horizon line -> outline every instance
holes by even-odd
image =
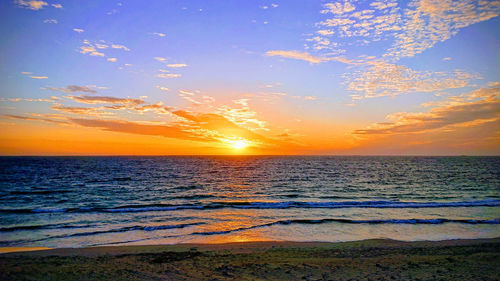
[[[293,156],[316,157],[500,157],[500,154],[485,155],[481,154],[476,155],[470,154],[445,154],[441,155],[411,154],[118,154],[86,155],[82,154],[68,155],[17,155],[14,154],[10,155],[0,155],[0,157],[222,157],[239,157],[243,156],[258,157],[288,157]]]

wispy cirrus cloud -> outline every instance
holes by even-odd
[[[176,78],[181,77],[181,74],[167,73],[160,73],[156,75],[158,76],[156,77],[163,78],[167,78],[165,79],[172,78]]]
[[[156,88],[157,88],[163,91],[169,91],[169,88],[162,86],[157,85]]]
[[[48,77],[43,75],[31,75],[34,73],[30,72],[21,72],[21,74],[26,75],[28,75],[30,78],[39,80],[48,79]]]
[[[62,125],[62,124],[66,125],[71,123],[70,122],[64,121],[56,120],[49,118],[31,117],[27,116],[11,115],[4,115],[4,117],[6,117],[10,119],[27,120],[30,121],[40,121],[50,123],[58,124]]]
[[[99,108],[87,107],[81,107],[65,106],[60,104],[56,104],[52,106],[51,105],[51,109],[57,111],[66,113],[82,115],[94,116],[113,115],[110,113],[106,112],[103,110]]]
[[[294,51],[276,50],[266,51],[266,56],[278,56],[286,58],[290,58],[293,59],[306,61],[312,64],[316,64],[327,61],[332,60],[329,58],[314,56],[306,52]]]
[[[46,76],[30,76],[30,78],[35,79],[41,80],[44,79],[48,79],[48,77]]]
[[[0,101],[21,102],[19,101],[34,102],[55,102],[60,99],[59,98],[54,96],[49,97],[51,98],[14,98],[0,99]]]
[[[97,93],[97,91],[93,89],[88,86],[81,86],[73,85],[69,85],[65,88],[50,87],[46,87],[46,89],[54,91],[57,91],[65,93],[86,92],[89,93]]]
[[[129,51],[131,50],[127,47],[123,45],[113,44],[112,43],[111,48],[116,49],[121,49],[125,51]]]
[[[174,68],[181,68],[189,66],[187,64],[179,63],[177,64],[167,64],[167,67]]]
[[[70,99],[80,103],[93,104],[103,104],[107,103],[120,104],[139,105],[144,103],[144,101],[140,99],[122,98],[113,97],[105,96],[88,96],[84,95],[82,96],[68,96],[66,97]]]
[[[224,117],[237,125],[245,128],[251,130],[257,129],[266,130],[270,130],[265,126],[267,126],[267,122],[257,118],[257,112],[251,109],[249,105],[249,99],[244,98],[244,99],[233,100],[233,103],[238,106],[233,106],[223,105],[217,108],[214,112]]]

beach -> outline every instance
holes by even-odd
[[[500,280],[500,238],[487,239],[404,242],[384,239],[377,239],[349,242],[330,243],[320,242],[282,242],[274,241],[216,244],[192,244],[102,247],[84,248],[68,248],[23,252],[4,253],[0,255],[0,279],[5,280]]]

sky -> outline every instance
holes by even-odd
[[[500,155],[500,1],[470,0],[367,1],[261,0],[148,0],[79,1],[53,0],[0,0],[0,155],[209,155],[213,154],[318,155]]]

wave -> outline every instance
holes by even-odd
[[[24,240],[4,241],[0,241],[0,245],[4,244],[5,245],[20,243],[27,243],[38,242],[52,239],[69,238],[74,237],[89,236],[103,234],[123,232],[140,230],[141,231],[151,231],[171,229],[177,229],[184,228],[197,225],[206,224],[203,222],[196,222],[194,223],[190,223],[170,225],[161,225],[147,226],[141,225],[131,226],[113,229],[92,231],[86,232],[80,232],[71,234],[63,235],[59,235],[33,240]]]
[[[52,224],[34,225],[24,225],[16,226],[4,227],[0,227],[0,232],[9,232],[27,230],[32,230],[53,229],[59,229],[80,228],[84,228],[93,227],[94,225],[87,224],[73,225],[69,223],[60,223],[56,224]]]
[[[360,220],[333,218],[327,218],[325,219],[302,219],[282,220],[276,221],[244,227],[230,229],[211,231],[199,231],[190,233],[157,237],[142,238],[138,240],[128,241],[118,241],[113,243],[97,244],[95,245],[117,244],[162,238],[168,238],[194,236],[204,236],[230,234],[236,232],[279,225],[308,224],[324,224],[331,223],[354,224],[405,224],[414,225],[427,224],[434,225],[450,223],[475,225],[479,224],[494,225],[500,224],[500,218],[488,220],[464,219],[447,219],[443,218],[431,219],[382,219]],[[0,245],[8,245],[28,243],[43,241],[53,239],[61,239],[75,237],[88,236],[121,232],[134,231],[151,231],[171,229],[176,229],[205,224],[205,222],[190,223],[170,225],[165,225],[147,226],[141,225],[131,226],[113,229],[84,232],[75,233],[67,235],[62,235],[54,236],[33,240],[0,241]]]
[[[198,232],[191,233],[190,235],[214,235],[227,234],[240,231],[248,230],[276,225],[308,224],[340,223],[353,224],[434,224],[456,223],[465,224],[500,224],[500,219],[486,220],[460,219],[385,219],[362,220],[342,219],[295,219],[293,220],[283,220],[257,225],[247,227],[237,228],[229,230]]]
[[[9,194],[12,195],[46,195],[55,194],[68,193],[72,191],[68,190],[32,190],[30,191],[10,191]]]
[[[205,224],[202,222],[198,222],[194,223],[190,223],[170,225],[164,225],[146,226],[140,225],[118,228],[119,229],[114,229],[98,231],[86,232],[76,233],[68,235],[64,235],[63,237],[87,236],[91,235],[111,233],[122,232],[142,230],[143,231],[152,231],[170,229],[176,229],[183,228],[196,225]]]
[[[388,201],[351,201],[329,202],[298,202],[294,201],[280,202],[218,202],[175,205],[176,204],[157,204],[135,205],[125,205],[114,207],[62,208],[30,209],[0,209],[0,213],[77,213],[100,212],[108,213],[129,212],[142,212],[165,211],[188,210],[199,210],[224,208],[243,209],[280,209],[303,208],[323,208],[327,209],[348,208],[438,208],[461,207],[496,207],[500,206],[500,200],[491,199],[489,200],[449,202],[410,202]]]

